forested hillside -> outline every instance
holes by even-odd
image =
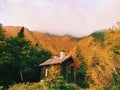
[[[104,88],[106,90],[120,90],[117,88],[120,88],[120,28],[118,27],[114,28],[111,28],[103,32],[95,32],[89,36],[79,41],[79,42],[70,53],[77,59],[80,66],[78,70],[78,76],[77,76],[79,80],[78,81],[78,85],[80,85],[82,87],[86,87],[85,84],[86,82],[86,86],[89,82],[89,86],[92,90],[96,89],[99,90]],[[82,80],[81,77],[84,77]]]
[[[14,27],[10,26],[4,27],[3,28],[5,35],[8,38],[4,39],[0,39],[1,42],[0,45],[4,45],[0,48],[1,51],[7,50],[6,52],[2,52],[0,55],[1,55],[0,60],[0,67],[5,69],[2,73],[6,70],[5,75],[9,72],[8,68],[13,68],[13,66],[8,66],[16,63],[14,62],[8,62],[11,60],[21,60],[20,63],[22,63],[17,65],[19,66],[17,69],[17,74],[19,77],[19,81],[23,81],[20,74],[21,69],[24,68],[24,70],[31,69],[32,69],[30,73],[34,72],[33,71],[33,68],[28,65],[27,67],[20,66],[26,64],[26,61],[24,64],[24,60],[30,59],[30,60],[29,64],[36,60],[35,66],[36,65],[42,62],[41,60],[47,60],[50,56],[49,51],[54,55],[59,55],[60,50],[65,50],[68,54],[72,54],[73,57],[76,58],[77,62],[79,66],[77,73],[77,85],[81,87],[82,88],[88,88],[91,90],[98,90],[102,89],[109,90],[119,90],[120,86],[120,29],[119,25],[115,28],[111,28],[104,31],[95,32],[83,38],[76,38],[69,36],[58,36],[29,31],[26,27],[24,30],[24,38],[26,39],[20,38],[18,33],[21,31],[21,27]],[[29,77],[35,77],[33,74],[33,76],[29,74],[24,71],[26,73],[24,77],[26,77],[26,80],[29,80]],[[42,58],[39,53],[42,53],[41,49],[42,47],[44,51],[45,58]],[[18,56],[16,55],[17,53],[13,51],[16,50],[20,51],[20,48],[24,49],[23,50],[22,52],[18,52]],[[24,46],[18,46],[23,42],[27,44],[23,45]],[[2,67],[3,63],[4,61],[5,67]],[[31,45],[30,42],[25,40],[31,40]],[[15,77],[10,75],[10,78]],[[25,58],[20,56],[24,56],[25,53]],[[24,51],[25,46],[26,47],[25,51]],[[48,55],[48,56],[46,59],[46,55]],[[35,68],[34,68],[35,71],[37,69]],[[36,55],[33,54],[37,54],[37,58]],[[14,59],[13,57],[14,54]]]
[[[24,33],[25,33],[25,37],[26,39],[31,41],[34,46],[36,45],[41,48],[42,46],[45,50],[46,49],[50,51],[55,55],[59,55],[59,52],[62,50],[64,50],[68,53],[71,51],[78,42],[76,41],[78,41],[77,38],[73,38],[70,36],[66,35],[62,37],[63,36],[57,36],[48,34],[44,34],[39,32],[33,31],[33,32],[28,30],[26,27]],[[18,35],[16,34],[20,31],[21,27],[11,26],[6,26],[2,28],[5,30],[5,35],[8,37],[14,36],[14,37]]]

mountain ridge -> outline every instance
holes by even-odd
[[[73,39],[73,37],[68,35],[60,36],[49,34],[45,34],[40,32],[34,31],[30,31],[29,29],[25,28],[24,35],[25,33],[25,38],[30,41],[31,41],[33,45],[40,45],[45,49],[50,51],[54,54],[52,55],[56,55],[57,54],[58,55],[61,50],[64,50],[68,53],[72,50],[77,43],[78,43],[79,39],[78,40],[75,36]],[[3,28],[5,32],[5,36],[8,37],[14,37],[18,35],[16,34],[20,31],[21,27],[19,26],[3,26]]]

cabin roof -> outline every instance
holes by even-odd
[[[61,59],[62,58],[57,57],[52,59],[48,59],[48,60],[40,64],[39,66],[52,65],[57,64],[61,64],[65,61],[72,57],[71,55],[67,55],[67,56]]]

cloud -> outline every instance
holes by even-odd
[[[0,15],[1,13],[0,21],[5,25],[14,25],[25,26],[32,30],[36,30],[44,32],[48,32],[54,34],[61,34],[59,35],[66,34],[71,34],[75,36],[80,36],[87,35],[91,33],[96,30],[107,28],[108,28],[115,24],[115,22],[119,21],[120,19],[120,14],[119,10],[120,6],[120,0],[0,0],[0,4],[1,2],[2,4],[0,7]]]

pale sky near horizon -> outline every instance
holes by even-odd
[[[0,0],[0,23],[1,23],[6,26],[24,26],[28,28],[29,30],[33,30],[48,33],[61,35],[68,34],[75,36],[82,37],[80,36],[88,35],[93,32],[97,30],[101,30],[109,28],[116,24],[117,21],[120,21],[120,0]]]

